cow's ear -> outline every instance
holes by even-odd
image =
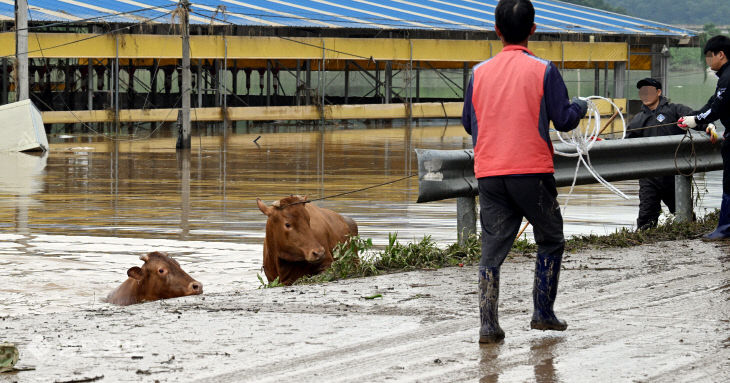
[[[266,206],[264,202],[259,198],[257,198],[257,204],[262,213],[268,216],[270,216],[272,212],[272,208],[268,206]]]
[[[143,279],[143,271],[140,267],[134,266],[136,267],[131,267],[127,272],[128,277],[132,278],[139,281]]]

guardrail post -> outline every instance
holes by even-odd
[[[692,220],[693,214],[692,191],[691,182],[692,178],[691,176],[675,175],[675,219],[680,222],[688,222]]]
[[[457,197],[457,223],[458,243],[464,245],[467,238],[471,235],[476,234],[476,221],[477,217],[476,210],[476,197]]]

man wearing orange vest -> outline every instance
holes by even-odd
[[[531,322],[532,329],[561,331],[567,328],[566,322],[558,319],[553,311],[564,245],[563,226],[554,176],[553,149],[549,134],[550,120],[558,131],[569,131],[575,128],[587,110],[587,102],[576,98],[569,102],[566,87],[558,70],[552,62],[536,57],[527,47],[528,39],[535,31],[533,4],[528,0],[501,0],[495,10],[495,29],[504,46],[503,50],[494,57],[475,66],[465,97],[462,122],[466,130],[473,137],[475,175],[478,180],[482,234],[482,255],[479,269],[480,309],[480,343],[499,342],[505,335],[498,322],[499,270],[514,241],[523,217],[533,223],[535,240],[538,246],[533,292],[534,310]]]

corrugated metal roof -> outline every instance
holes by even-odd
[[[494,29],[494,10],[499,0],[192,0],[191,23],[208,24],[213,17],[220,22],[251,26],[279,26],[333,28],[353,28],[490,31]],[[536,11],[537,32],[553,33],[615,34],[669,36],[693,36],[696,32],[650,21],[552,0],[533,0]],[[50,21],[63,22],[88,20],[95,22],[101,21],[134,23],[153,18],[155,22],[170,23],[168,14],[175,6],[178,0],[29,0],[31,21]],[[14,0],[0,0],[0,20],[12,19],[14,15]]]

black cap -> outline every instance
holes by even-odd
[[[639,89],[643,87],[644,86],[650,86],[654,87],[659,90],[661,90],[662,86],[661,82],[653,78],[645,78],[637,82],[637,89]]]

